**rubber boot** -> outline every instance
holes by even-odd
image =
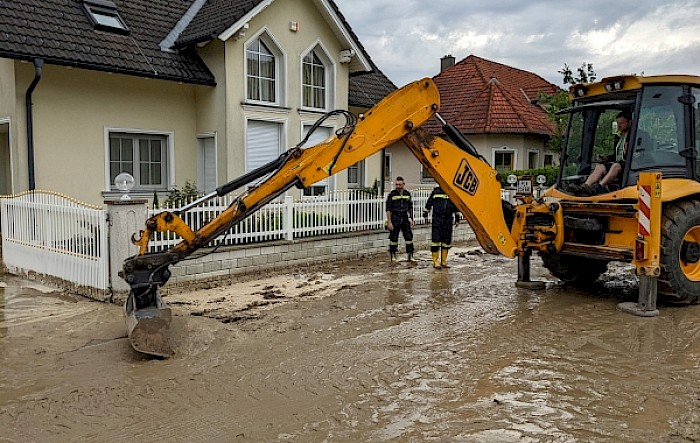
[[[397,257],[395,252],[390,252],[390,260],[392,264],[395,264],[397,261]]]
[[[433,267],[436,269],[440,269],[441,267],[439,260],[439,251],[432,251],[432,255]]]
[[[416,261],[413,257],[413,255],[414,254],[410,253],[408,254],[407,255],[407,261],[410,263],[416,263]]]
[[[449,249],[447,249],[443,248],[442,250],[441,248],[441,267],[444,268],[449,268],[449,266],[447,264],[447,260]]]

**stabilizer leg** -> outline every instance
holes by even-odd
[[[618,309],[623,312],[643,317],[654,317],[659,315],[659,311],[656,306],[657,298],[657,284],[658,278],[653,276],[643,275],[639,277],[639,297],[637,303],[631,302],[618,303]]]
[[[535,290],[544,289],[545,287],[545,283],[541,281],[531,281],[530,272],[530,267],[531,249],[524,249],[517,259],[518,265],[518,279],[514,285],[519,288]]]

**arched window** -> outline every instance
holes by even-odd
[[[277,58],[274,52],[270,49],[269,44],[264,41],[262,37],[258,37],[251,42],[246,47],[246,62],[247,88],[246,97],[248,100],[274,103],[278,103],[278,67]]]
[[[302,106],[310,108],[327,109],[328,75],[326,66],[318,49],[314,49],[304,56],[302,64]]]

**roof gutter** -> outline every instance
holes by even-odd
[[[35,71],[34,78],[26,93],[26,105],[27,131],[27,141],[28,163],[29,190],[35,190],[35,179],[34,156],[33,122],[32,101],[32,95],[37,85],[41,79],[42,73],[43,59],[39,58],[33,59]]]

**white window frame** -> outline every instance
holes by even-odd
[[[327,178],[312,185],[309,189],[316,189],[321,187],[325,187],[325,194],[326,194],[336,188],[336,174],[335,174]],[[302,139],[306,136],[305,131],[305,127],[310,127],[316,122],[308,121],[301,121],[301,125],[300,132],[302,135]],[[321,125],[320,128],[328,129],[331,137],[335,133],[336,127],[332,126]],[[311,190],[312,195],[306,195],[307,190],[306,189],[301,192],[305,197],[316,196]],[[306,142],[308,143],[303,146],[308,147],[313,146],[313,143]]]
[[[366,188],[366,163],[365,158],[352,165],[347,168],[347,184],[349,189]],[[357,167],[358,183],[350,183],[350,174],[351,168],[355,168],[353,167]]]
[[[157,188],[139,188],[138,182],[132,192],[137,193],[151,194],[156,191],[166,191],[173,188],[175,181],[175,163],[174,132],[149,129],[121,128],[114,127],[104,127],[104,146],[105,163],[104,178],[104,186],[105,192],[121,192],[116,189],[113,183],[110,183],[110,161],[111,163],[109,138],[111,133],[124,133],[138,135],[163,136],[166,140],[166,169],[165,186]]]
[[[547,157],[551,157],[551,162],[549,166],[554,166],[554,163],[555,157],[553,153],[544,153],[543,156],[543,167],[547,167],[546,162]]]
[[[283,119],[266,116],[252,115],[246,115],[244,125],[244,137],[245,145],[244,154],[243,173],[247,173],[248,159],[248,126],[250,121],[260,121],[280,124],[280,144],[278,148],[278,155],[284,151],[284,147],[288,146],[287,139],[287,126],[288,122],[287,119]]]
[[[85,0],[82,5],[91,24],[94,29],[128,35],[129,29],[118,12],[116,4],[109,0],[104,0],[98,1],[92,0]]]
[[[335,104],[335,90],[336,64],[328,51],[321,41],[318,40],[304,51],[303,51],[299,61],[300,70],[299,75],[301,87],[300,90],[300,108],[308,110],[329,110],[334,108]],[[311,51],[316,51],[324,66],[325,70],[325,106],[321,108],[310,107],[304,104],[304,59]]]
[[[202,140],[213,138],[214,144],[214,173],[215,171],[214,179],[215,187],[218,186],[218,136],[216,132],[211,133],[202,133],[197,135],[197,184],[199,189],[205,193],[213,190],[205,190],[204,181],[204,163],[205,159],[202,151],[203,149]]]
[[[505,145],[497,148],[492,148],[491,163],[496,170],[496,153],[513,153],[513,170],[517,170],[518,160],[518,151]]]
[[[9,171],[9,178],[10,194],[14,193],[15,185],[15,177],[13,165],[14,165],[13,142],[13,137],[11,119],[10,117],[0,117],[0,125],[7,125],[8,133],[8,139],[9,161],[8,169]]]
[[[523,167],[523,169],[533,169],[539,168],[540,160],[540,153],[539,151],[531,149],[527,151],[527,159],[528,163],[527,167]],[[530,155],[535,153],[536,157],[536,165],[532,168],[530,168],[529,162],[530,160]]]
[[[383,169],[381,172],[383,179],[384,182],[388,182],[387,181],[391,182],[392,180],[393,169],[392,168],[392,153],[390,152],[386,152],[385,150],[384,155],[384,162]],[[387,165],[388,164],[389,173],[387,177],[386,173]],[[387,161],[388,158],[388,163]]]
[[[426,168],[422,165],[421,164],[420,171],[420,182],[423,183],[435,183],[435,179],[431,175],[427,173],[427,168]]]
[[[263,28],[243,44],[243,96],[245,99],[245,103],[272,106],[285,106],[286,102],[287,65],[286,61],[287,57],[281,46],[275,37],[268,31],[267,26]],[[274,101],[265,101],[248,98],[248,66],[247,47],[257,39],[261,39],[272,53],[275,57],[275,97]]]

